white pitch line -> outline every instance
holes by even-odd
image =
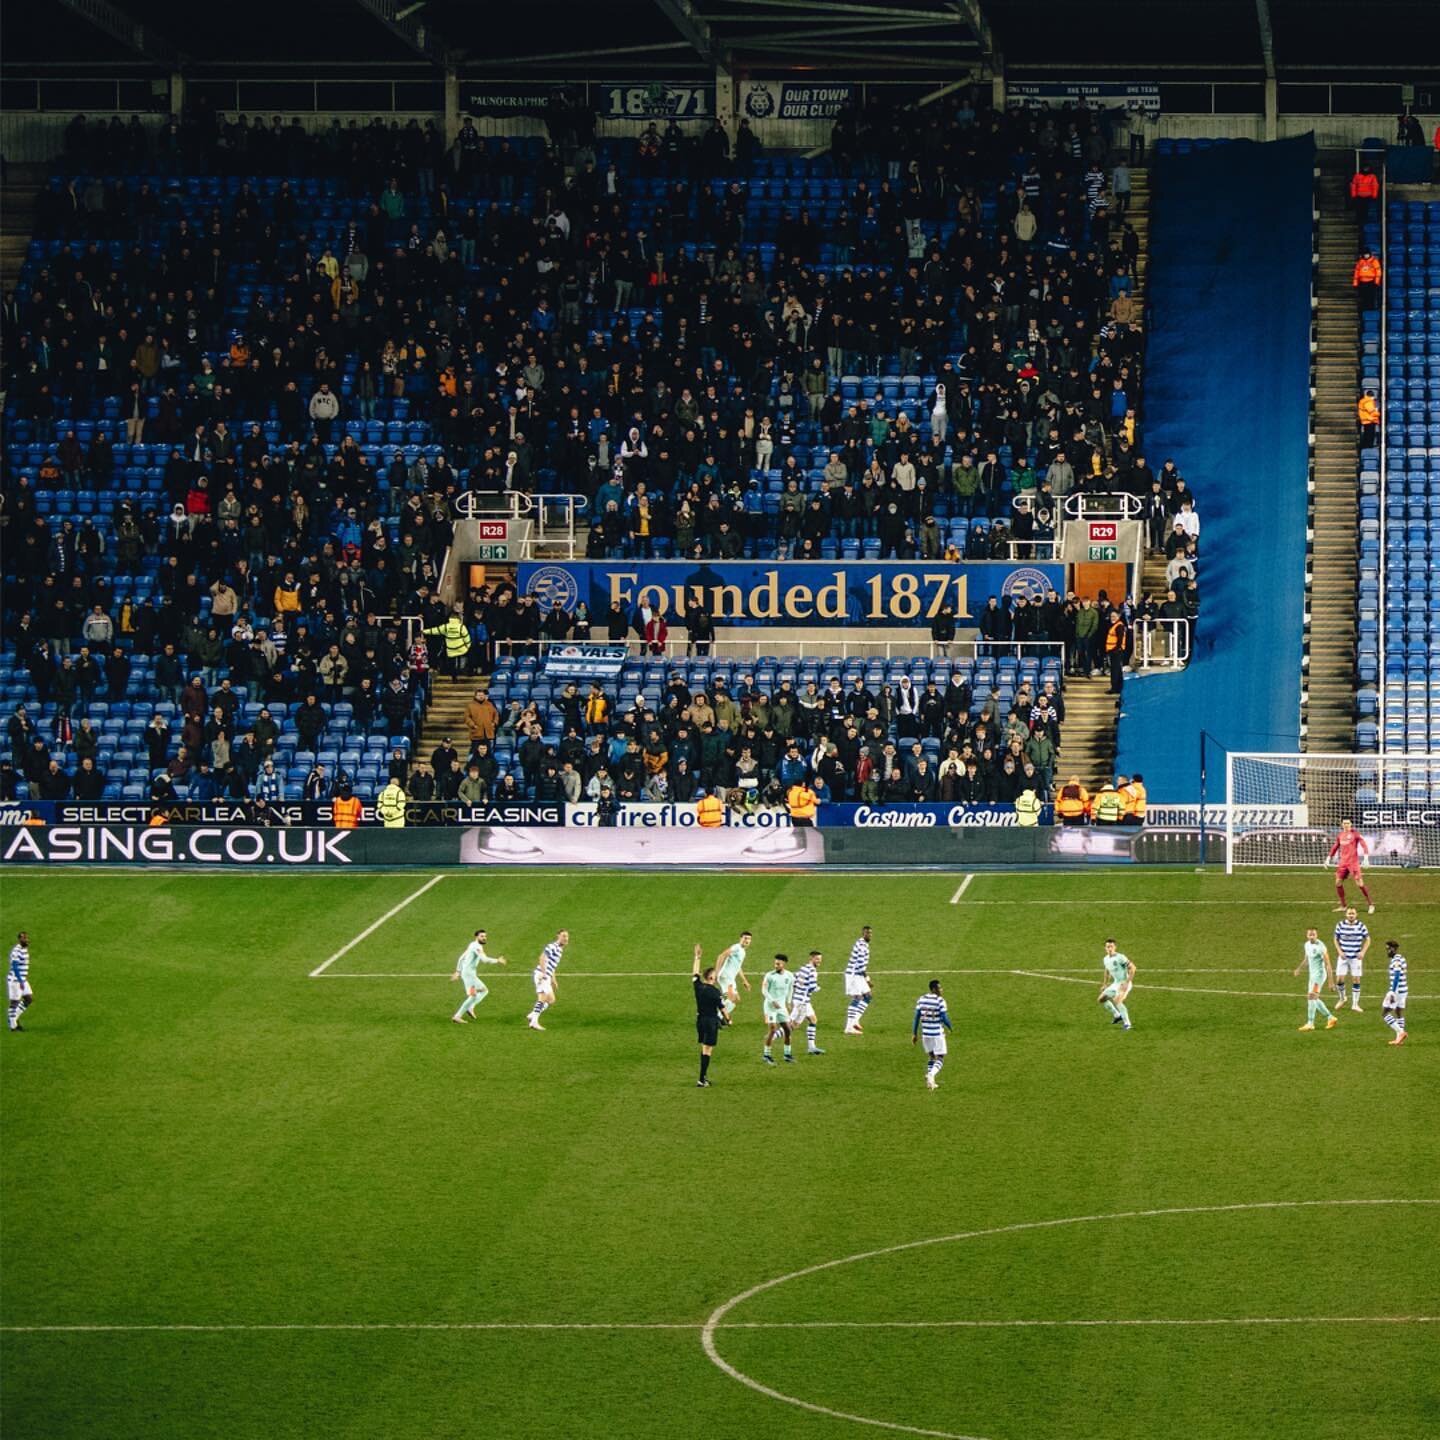
[[[1318,1325],[1401,1325],[1440,1324],[1440,1316],[1371,1315],[1365,1316],[1216,1317],[1184,1318],[1021,1319],[748,1321],[723,1322],[714,1329],[758,1331],[789,1330],[1058,1329],[1062,1328],[1235,1327]],[[705,1322],[406,1322],[50,1324],[0,1326],[0,1333],[26,1334],[115,1333],[156,1333],[376,1332],[387,1331],[426,1332],[531,1331],[552,1332],[702,1331]]]
[[[361,943],[404,909],[444,879],[444,874],[437,874],[389,910],[309,973],[310,978],[317,978],[323,975],[330,966]]]
[[[1319,1208],[1409,1206],[1440,1206],[1440,1199],[1351,1199],[1253,1202],[1167,1208],[1069,1217],[1016,1223],[904,1242],[821,1262],[761,1282],[721,1303],[710,1315],[700,1333],[701,1346],[708,1359],[724,1374],[758,1394],[802,1410],[857,1425],[938,1440],[984,1440],[972,1435],[922,1427],[851,1413],[785,1393],[752,1377],[722,1357],[714,1340],[717,1331],[736,1327],[724,1318],[735,1308],[764,1293],[791,1282],[856,1263],[941,1245],[997,1236],[1098,1223],[1189,1215]]]
[[[967,873],[964,878],[948,902],[952,905],[958,905],[961,899],[975,878],[974,873]]]
[[[1198,994],[1227,997],[1268,998],[1281,998],[1294,999],[1302,993],[1299,989],[1282,992],[1264,992],[1206,987],[1159,985],[1142,982],[1136,986],[1136,990]],[[1041,978],[1061,983],[1082,984],[1099,983],[1075,976],[1026,970],[1014,970],[1013,975],[1031,978]],[[1409,999],[1429,1001],[1440,997],[1430,995],[1410,994]]]

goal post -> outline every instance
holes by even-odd
[[[1226,756],[1225,823],[1227,874],[1239,866],[1323,865],[1341,821],[1349,819],[1369,845],[1369,866],[1440,867],[1440,754],[1326,754],[1231,752]]]

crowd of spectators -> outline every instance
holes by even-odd
[[[872,541],[885,556],[1007,554],[1010,539],[1045,539],[1066,494],[1094,490],[1151,493],[1140,437],[1141,319],[1131,293],[1137,253],[1097,113],[993,112],[955,98],[897,119],[878,109],[842,119],[833,159],[767,182],[748,129],[734,147],[717,123],[695,140],[654,126],[636,142],[597,142],[578,125],[563,146],[481,138],[469,122],[448,151],[433,125],[230,123],[74,123],[64,172],[42,196],[36,249],[6,307],[5,628],[37,690],[81,659],[101,674],[93,694],[117,694],[116,656],[168,657],[248,690],[300,704],[334,645],[347,670],[332,695],[418,683],[409,652],[372,673],[351,636],[367,617],[414,614],[442,621],[433,593],[455,496],[464,490],[580,492],[592,503],[589,554],[816,555],[833,542]],[[471,599],[487,643],[526,636],[528,603],[490,594]],[[248,658],[255,643],[275,649],[278,662],[261,678]],[[931,521],[948,515],[965,521],[962,544]],[[1163,511],[1179,515],[1175,487],[1161,476]],[[97,605],[110,634],[85,635]]]

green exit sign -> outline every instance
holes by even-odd
[[[491,544],[478,546],[477,560],[483,562],[509,562],[509,544]]]
[[[1118,561],[1118,547],[1113,545],[1092,545],[1087,548],[1089,561]]]

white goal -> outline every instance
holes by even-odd
[[[1440,754],[1365,755],[1231,752],[1226,756],[1226,873],[1238,866],[1318,865],[1325,862],[1341,821],[1349,819],[1369,845],[1369,866],[1440,867]]]

